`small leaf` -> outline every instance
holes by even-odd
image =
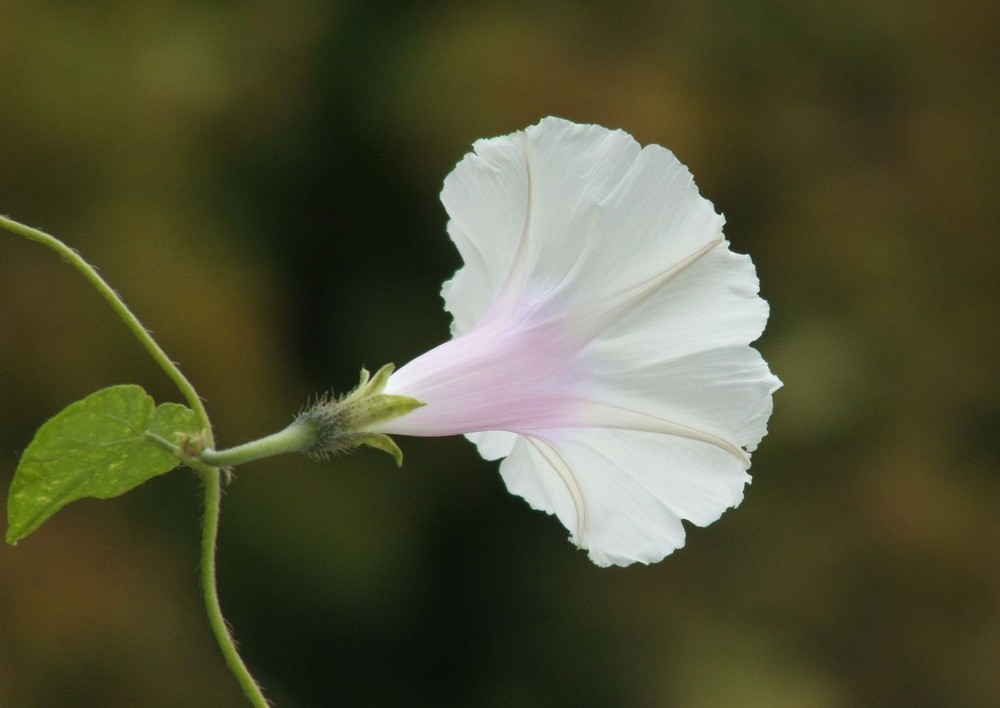
[[[156,408],[152,398],[138,385],[120,385],[103,389],[70,405],[42,425],[21,458],[9,491],[7,542],[12,545],[29,534],[66,504],[85,497],[110,498],[124,493],[155,476],[168,472],[180,463],[179,458],[151,441],[145,433],[151,433],[174,443],[178,442],[178,434],[195,435],[199,428],[195,414],[185,406],[168,402]]]

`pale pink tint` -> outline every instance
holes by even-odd
[[[478,431],[503,430],[516,432],[565,426],[573,416],[572,366],[571,359],[582,343],[557,321],[534,325],[529,322],[513,322],[505,317],[492,317],[488,322],[429,351],[398,370],[390,377],[385,393],[412,396],[426,405],[409,414],[385,423],[382,432],[418,436],[446,436]]]

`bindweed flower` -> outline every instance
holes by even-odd
[[[453,315],[452,339],[408,363],[390,376],[384,394],[416,399],[424,405],[368,428],[375,433],[427,436],[466,434],[487,460],[505,458],[499,470],[509,490],[539,509],[556,515],[598,566],[656,562],[685,543],[684,519],[704,527],[741,502],[752,452],[765,434],[774,392],[781,384],[751,344],[763,331],[768,313],[750,257],[731,252],[722,233],[723,219],[699,194],[687,169],[667,149],[654,145],[642,148],[625,132],[548,117],[525,131],[479,142],[446,179],[441,197],[450,217],[448,230],[465,264],[443,288],[445,307]]]

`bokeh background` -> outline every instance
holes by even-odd
[[[701,2],[532,0],[441,2],[46,2],[6,0],[0,23],[0,212],[59,235],[99,266],[200,389],[224,444],[235,444],[281,428],[311,394],[352,386],[360,367],[403,362],[448,337],[438,287],[458,266],[438,197],[441,181],[475,139],[509,133],[551,114],[618,128],[673,149],[726,218],[733,249],[753,255],[773,316],[759,347],[784,383],[744,504],[707,529],[692,529],[686,547],[657,566],[599,570],[569,544],[561,525],[505,492],[495,468],[462,439],[401,440],[408,461],[402,470],[372,450],[319,465],[294,457],[248,464],[224,497],[219,569],[222,600],[250,665],[279,706],[1000,706],[1000,360],[998,224],[1000,5],[988,2],[723,0]],[[15,548],[0,547],[0,706],[242,706],[203,619],[197,579],[199,489],[191,473],[179,469],[114,501],[75,502]],[[36,245],[0,233],[0,483],[5,489],[35,428],[65,405],[105,385],[139,382],[162,401],[179,395],[77,273]]]

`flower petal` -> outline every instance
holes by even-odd
[[[506,293],[519,304],[526,292],[531,301],[551,305],[571,302],[574,308],[586,308],[653,279],[720,237],[723,220],[697,191],[689,172],[669,151],[656,145],[641,148],[629,134],[591,125],[580,125],[556,118],[547,118],[525,131],[475,144],[475,153],[466,156],[446,180],[441,199],[450,215],[449,232],[467,264],[442,288],[448,310],[454,315],[454,333],[466,332]]]
[[[499,459],[508,455],[519,438],[517,434],[504,431],[486,431],[466,434],[465,437],[476,445],[479,453],[484,459],[490,461]]]
[[[759,282],[753,264],[748,256],[731,252],[727,242],[722,241],[672,277],[631,309],[626,311],[601,334],[601,351],[617,350],[619,356],[627,356],[630,368],[683,357],[717,348],[746,345],[757,339],[764,329],[769,313],[768,304],[758,296]]]
[[[655,430],[652,426],[642,423],[642,417],[669,421],[672,425],[702,432],[706,441],[709,436],[729,443],[730,452],[734,447],[753,451],[767,432],[766,423],[772,411],[772,393],[782,385],[771,373],[758,352],[748,347],[732,347],[689,356],[656,366],[635,369],[616,381],[611,374],[592,377],[582,384],[588,390],[583,396],[592,403],[590,408],[579,412],[578,425]],[[632,418],[602,414],[604,405],[613,410],[633,412]],[[669,434],[678,434],[665,426],[660,431]]]
[[[757,296],[758,282],[751,260],[722,246],[713,249],[592,340],[574,359],[575,375],[583,384],[582,398],[642,413],[710,433],[752,451],[763,437],[771,410],[771,394],[781,385],[757,351],[747,345],[762,332],[768,315],[768,305]]]
[[[442,288],[447,310],[454,316],[453,334],[467,332],[484,314],[507,279],[524,230],[529,190],[527,172],[520,144],[508,136],[477,141],[474,146],[475,151],[466,155],[444,181],[441,199],[450,217],[448,232],[459,251],[464,265]]]
[[[571,540],[589,551],[590,558],[598,565],[627,565],[634,562],[653,563],[684,545],[685,533],[681,518],[703,527],[715,521],[725,510],[742,502],[744,485],[751,480],[742,463],[727,452],[700,441],[672,438],[648,432],[574,429],[540,437],[572,473],[572,485],[565,484],[564,475],[526,437],[518,441],[500,469],[509,490],[525,498],[532,507],[555,514],[571,533]],[[583,525],[577,510],[576,496],[582,500]]]
[[[571,302],[575,308],[588,308],[656,279],[720,237],[723,221],[708,201],[699,196],[689,171],[666,149],[654,145],[641,149],[627,134],[608,131],[599,142],[596,131],[582,131],[565,140],[566,153],[541,149],[544,136],[529,131],[528,136],[536,136],[539,144],[527,143],[536,150],[528,155],[532,184],[532,231],[545,236],[533,239],[529,265],[531,287],[549,293],[550,302]],[[620,171],[625,159],[629,159],[627,170]]]

